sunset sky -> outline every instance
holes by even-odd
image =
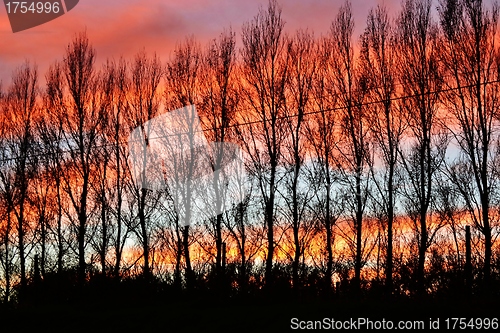
[[[83,307],[101,303],[117,312],[130,298],[142,308],[170,298],[177,304],[220,298],[213,310],[221,322],[235,313],[217,309],[218,304],[265,304],[301,301],[342,306],[343,300],[352,299],[348,313],[367,297],[374,302],[412,304],[431,299],[444,308],[456,301],[483,301],[489,309],[493,295],[500,295],[500,122],[499,112],[500,74],[497,67],[500,51],[500,6],[491,6],[496,0],[5,0],[0,1],[0,309],[19,309],[22,316],[46,305],[69,308],[68,319]],[[77,6],[40,16],[33,12],[72,1]],[[169,319],[189,322],[169,309]],[[353,19],[347,18],[346,1],[351,2]],[[352,20],[355,24],[351,45],[345,40],[351,31]],[[283,21],[286,25],[281,41],[276,37]],[[280,315],[270,307],[267,322]],[[491,319],[489,312],[478,309],[476,315]],[[366,29],[370,9],[376,10]],[[276,18],[277,7],[282,9],[282,19]],[[232,29],[237,44],[226,32]]]
[[[194,35],[202,45],[219,35],[223,29],[231,26],[239,37],[242,24],[250,20],[257,14],[259,6],[266,5],[268,0],[213,0],[209,1],[193,0],[178,1],[170,0],[80,0],[79,4],[65,15],[43,25],[17,33],[12,33],[4,5],[0,4],[0,79],[4,84],[8,84],[13,69],[27,59],[38,64],[40,74],[44,74],[49,64],[63,56],[65,47],[75,34],[86,29],[89,37],[97,51],[97,62],[99,63],[107,58],[130,57],[143,48],[149,53],[157,52],[162,60],[166,60],[177,42],[189,35]],[[316,35],[325,34],[343,0],[280,0],[287,31],[292,32],[299,28],[312,30]],[[362,33],[369,9],[383,2],[395,14],[400,8],[400,0],[353,0],[352,4],[356,26],[356,35]]]

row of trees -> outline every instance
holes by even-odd
[[[131,60],[107,60],[100,69],[95,63],[95,51],[83,32],[68,45],[63,59],[52,64],[42,85],[35,65],[26,63],[13,72],[12,82],[0,94],[0,237],[1,284],[4,301],[11,298],[13,284],[22,292],[31,282],[76,269],[79,286],[95,275],[119,280],[125,277],[159,278],[190,290],[203,280],[242,289],[285,283],[297,289],[312,285],[331,290],[334,282],[348,283],[354,289],[382,284],[387,293],[424,293],[444,290],[454,283],[462,284],[465,261],[465,225],[472,225],[472,259],[476,284],[489,288],[498,282],[500,256],[495,241],[500,232],[498,220],[499,194],[500,54],[497,42],[498,6],[486,7],[481,0],[443,0],[437,5],[439,17],[433,17],[431,0],[405,0],[395,20],[382,5],[370,11],[363,34],[356,40],[350,3],[341,6],[326,36],[316,37],[309,30],[286,34],[279,4],[273,0],[241,29],[241,46],[237,47],[235,33],[228,29],[202,49],[193,37],[179,44],[166,64],[156,56],[140,52]],[[196,105],[208,141],[237,143],[245,151],[248,193],[244,200],[223,213],[195,224],[183,223],[176,208],[170,189],[150,190],[135,181],[127,141],[130,132],[165,112],[189,105]],[[214,152],[211,165],[215,171],[223,164],[223,152]]]

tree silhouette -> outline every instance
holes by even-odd
[[[343,139],[339,146],[339,162],[344,173],[344,179],[353,198],[349,202],[352,208],[353,215],[355,254],[355,270],[354,285],[355,289],[360,289],[361,271],[363,264],[363,218],[368,196],[368,172],[371,162],[371,144],[368,139],[369,127],[367,122],[364,104],[368,91],[368,77],[359,69],[354,56],[354,47],[352,41],[354,25],[350,3],[346,2],[339,10],[336,18],[331,27],[330,35],[333,51],[332,55],[333,61],[332,75],[334,79],[335,88],[334,93],[339,94],[339,110],[341,114],[340,125]]]
[[[424,294],[424,279],[426,254],[431,236],[429,230],[429,212],[433,194],[434,177],[442,162],[446,147],[446,135],[438,126],[438,113],[439,91],[442,87],[443,77],[438,65],[438,35],[437,27],[431,16],[431,2],[427,0],[408,0],[403,5],[397,24],[396,41],[398,49],[398,64],[401,84],[405,92],[409,92],[410,96],[404,99],[402,104],[405,120],[414,142],[407,152],[400,154],[407,181],[403,191],[406,201],[405,205],[409,217],[414,223],[418,245],[418,262],[416,275],[418,292]]]
[[[467,177],[472,173],[474,181],[473,186],[466,187],[461,175],[457,173],[461,168],[453,168],[450,177],[464,198],[472,221],[476,227],[484,235],[484,257],[483,274],[486,285],[490,284],[492,249],[492,220],[491,205],[498,187],[497,182],[495,162],[498,158],[495,148],[498,142],[496,128],[499,119],[497,110],[499,101],[499,74],[497,69],[500,63],[500,53],[496,45],[498,22],[498,5],[493,5],[491,10],[486,9],[482,1],[441,1],[439,9],[441,23],[443,51],[440,58],[443,69],[450,78],[444,82],[447,90],[443,97],[443,103],[448,113],[448,131],[453,135],[461,150],[461,157],[459,161],[468,164]]]
[[[370,12],[367,21],[367,26],[362,37],[362,48],[360,61],[370,83],[369,97],[375,103],[371,105],[368,115],[374,140],[377,144],[384,167],[382,180],[372,179],[377,191],[380,195],[380,199],[377,203],[383,211],[386,224],[387,240],[385,281],[387,292],[392,293],[393,259],[393,229],[396,212],[396,193],[395,189],[396,179],[396,169],[398,165],[398,155],[405,125],[399,108],[393,100],[396,96],[396,81],[397,77],[396,66],[396,57],[394,43],[393,29],[389,19],[387,8],[378,6]]]
[[[241,51],[244,104],[251,112],[242,116],[246,122],[259,121],[256,127],[251,125],[248,129],[250,136],[249,140],[244,140],[247,152],[251,155],[253,167],[256,171],[264,207],[265,224],[267,232],[267,246],[265,276],[266,284],[271,287],[273,283],[273,262],[275,245],[274,232],[276,217],[275,212],[276,189],[278,182],[277,169],[282,155],[281,146],[285,136],[281,119],[285,105],[285,92],[288,73],[287,62],[286,41],[283,35],[284,22],[281,17],[281,9],[276,1],[271,0],[266,10],[261,8],[258,15],[250,22],[246,23],[243,28],[242,37],[243,47]]]

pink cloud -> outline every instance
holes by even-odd
[[[238,0],[214,0],[209,2],[200,0],[174,1],[150,0],[146,1],[134,0],[127,1],[111,0],[105,1],[88,0],[82,1],[69,13],[49,23],[21,32],[13,34],[10,29],[4,7],[0,5],[0,81],[8,82],[13,69],[27,59],[38,64],[42,76],[52,62],[63,57],[65,48],[76,33],[86,30],[89,37],[97,52],[98,63],[108,58],[130,57],[143,48],[148,52],[156,52],[163,61],[168,58],[176,43],[189,35],[194,35],[202,45],[206,44],[209,40],[218,36],[223,29],[230,26],[239,35],[242,23],[250,20],[257,14],[259,6],[267,6],[267,0],[252,1]],[[319,36],[327,31],[343,0],[281,0],[281,4],[287,31],[292,32],[298,28],[307,28]],[[382,0],[373,0],[369,1],[355,0],[352,4],[357,27],[356,35],[362,31],[369,9]],[[399,3],[394,0],[383,0],[389,8],[399,8]]]

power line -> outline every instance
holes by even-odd
[[[359,103],[354,103],[353,107],[361,107],[384,103],[388,101],[394,102],[395,101],[400,101],[416,97],[443,93],[461,89],[465,89],[474,87],[478,84],[475,83],[458,87],[451,87],[423,93],[400,96],[396,96],[389,99],[381,99]],[[350,106],[338,106],[334,107],[304,112],[303,117],[317,114],[326,113],[347,109]],[[265,122],[263,119],[233,124],[223,127],[227,129],[253,125]],[[95,149],[110,147],[114,147],[117,145],[123,145],[130,142],[137,143],[142,143],[143,141],[121,141],[117,142],[109,143],[94,146]],[[298,114],[293,114],[291,115],[283,115],[275,118],[279,121],[298,117]],[[147,139],[150,140],[160,139],[190,133],[177,133],[169,135],[161,136]],[[480,83],[482,86],[496,83],[500,83],[500,79],[488,81]],[[41,153],[37,154],[31,154],[30,157],[40,157],[54,155],[50,153]],[[19,157],[8,158],[0,159],[0,163],[3,163],[19,159]],[[210,128],[202,129],[202,132],[209,132],[223,129],[219,127],[217,128]],[[61,150],[60,154],[67,154],[72,152],[72,150]],[[253,111],[255,111],[255,108],[248,108],[240,110]]]

